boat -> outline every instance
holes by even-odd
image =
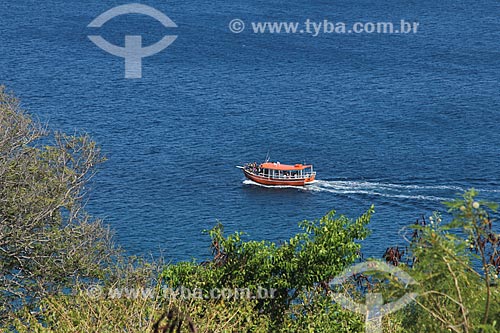
[[[246,164],[243,166],[236,166],[241,169],[242,169],[246,178],[259,184],[275,186],[302,186],[310,184],[314,182],[316,174],[312,165],[300,164],[289,165],[278,162],[271,162],[267,161],[259,164],[255,162]]]

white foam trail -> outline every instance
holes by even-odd
[[[485,189],[481,190],[478,189],[478,192],[482,193],[481,192],[496,193],[500,193],[500,190],[489,190]]]
[[[344,195],[349,194],[360,194],[370,196],[378,196],[391,198],[410,199],[417,200],[440,201],[446,201],[450,200],[449,198],[441,197],[426,195],[415,195],[399,194],[383,193],[374,191],[358,190],[339,190],[324,188],[318,188],[310,187],[309,189],[313,191],[325,192]]]
[[[378,182],[356,181],[330,181],[316,180],[317,184],[324,187],[345,188],[368,188],[379,189],[384,188],[388,189],[403,190],[413,189],[418,190],[448,190],[465,191],[465,189],[459,186],[445,185],[416,185],[402,184],[382,183]]]
[[[390,198],[435,201],[447,201],[449,198],[421,193],[412,193],[415,192],[445,190],[449,191],[452,190],[458,191],[462,190],[459,186],[437,185],[410,185],[374,182],[360,181],[331,181],[317,180],[315,184],[310,185],[307,189],[314,191],[331,193],[343,195],[353,195],[357,194],[369,196],[377,196]]]
[[[346,181],[342,180],[329,181],[323,180],[315,180],[312,184],[304,186],[283,186],[265,185],[254,182],[250,180],[245,180],[243,184],[255,185],[267,188],[293,188],[307,191],[324,192],[342,195],[358,195],[375,196],[399,199],[405,199],[429,201],[449,201],[458,192],[464,192],[467,188],[455,185],[428,185],[400,184],[350,180]],[[479,192],[485,192],[500,193],[500,190],[490,189],[478,189]],[[445,195],[450,197],[442,196]]]

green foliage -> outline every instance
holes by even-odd
[[[492,261],[495,257],[499,236],[492,231],[490,215],[497,206],[490,203],[475,201],[476,191],[472,190],[465,193],[462,198],[446,203],[453,218],[449,223],[443,223],[441,215],[435,214],[427,224],[414,226],[417,235],[410,246],[417,262],[409,273],[420,283],[417,305],[405,310],[403,323],[410,332],[430,331],[435,332],[450,332],[497,331],[500,314],[500,289],[492,284],[492,278],[496,279],[496,272],[491,274]],[[479,272],[476,267],[481,267]],[[492,244],[488,246],[490,239]]]
[[[258,310],[273,317],[275,327],[281,327],[292,305],[301,301],[299,297],[305,289],[314,288],[317,284],[327,282],[359,257],[360,245],[355,241],[364,239],[369,233],[366,227],[373,212],[373,206],[354,222],[343,215],[336,218],[334,210],[316,222],[303,221],[300,226],[304,230],[279,246],[272,242],[260,241],[243,241],[241,233],[235,233],[226,237],[221,223],[208,232],[211,238],[214,251],[214,260],[203,265],[192,263],[184,263],[167,266],[161,276],[170,287],[202,288],[206,293],[215,288],[248,288],[253,295],[257,295],[259,288],[274,289],[274,297],[259,299],[257,306]]]
[[[17,311],[5,326],[0,325],[0,332],[9,331],[20,333],[68,333],[72,332],[103,333],[128,332],[133,333],[156,332],[170,332],[172,327],[177,331],[177,326],[184,332],[194,332],[193,327],[199,332],[270,332],[270,318],[255,310],[256,300],[241,299],[228,302],[222,299],[207,299],[187,298],[166,293],[163,285],[157,280],[159,266],[137,259],[126,260],[122,259],[114,266],[109,268],[99,284],[78,283],[74,285],[70,293],[64,292],[45,296],[35,309],[26,307]]]
[[[35,314],[26,309],[18,313],[19,317],[13,320],[11,329],[18,333],[72,333],[76,332],[97,333],[107,333],[124,332],[135,333],[154,332],[155,325],[159,328],[158,332],[171,332],[167,329],[172,326],[176,328],[180,326],[183,332],[192,332],[190,325],[196,328],[198,332],[271,332],[269,325],[270,318],[255,311],[255,301],[249,300],[242,300],[235,302],[225,302],[213,300],[190,300],[174,299],[164,300],[157,294],[147,297],[121,298],[97,297],[91,297],[86,290],[82,288],[77,295],[69,295],[48,296],[42,301],[38,310]]]
[[[298,293],[297,298],[299,301],[292,303],[285,317],[285,322],[280,326],[280,331],[285,332],[333,332],[337,333],[348,332],[364,332],[364,317],[349,311],[346,311],[333,301],[332,297],[326,291],[311,287],[308,291],[304,290]]]

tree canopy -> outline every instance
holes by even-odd
[[[0,90],[0,295],[2,314],[13,306],[35,301],[45,294],[61,290],[71,284],[75,279],[91,278],[99,276],[100,268],[108,262],[113,251],[108,230],[98,219],[93,219],[84,209],[86,185],[95,173],[95,166],[104,161],[100,148],[96,144],[88,135],[78,136],[49,131],[25,112],[21,107],[18,99],[1,85]]]

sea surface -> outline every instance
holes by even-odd
[[[441,203],[474,186],[484,198],[500,202],[500,1],[463,1],[282,0],[252,1],[142,1],[164,13],[179,27],[167,28],[153,18],[136,14],[123,15],[108,21],[102,28],[86,27],[94,18],[124,1],[33,1],[19,0],[0,3],[0,82],[20,96],[24,108],[50,127],[72,133],[88,132],[99,143],[108,159],[94,180],[87,207],[90,213],[105,220],[114,229],[116,242],[130,254],[159,257],[174,261],[207,258],[210,254],[210,239],[202,231],[222,222],[228,232],[245,231],[248,239],[282,241],[299,232],[298,221],[318,219],[332,209],[355,219],[374,203],[377,210],[370,225],[372,235],[362,243],[365,256],[381,256],[388,245],[404,245],[400,229],[437,210],[447,211]],[[250,22],[269,21],[302,22],[306,20],[342,22],[418,21],[418,32],[414,34],[277,34],[254,34]],[[306,188],[264,188],[245,180],[237,165],[264,160],[268,153],[273,161],[314,164],[319,181]],[[142,35],[143,45],[153,44],[166,35],[178,35],[177,40],[162,52],[142,60],[142,79],[124,79],[124,59],[103,52],[86,37],[99,34],[111,43],[124,46],[124,35]],[[228,25],[236,17],[246,23],[246,30],[238,34],[230,32]]]

